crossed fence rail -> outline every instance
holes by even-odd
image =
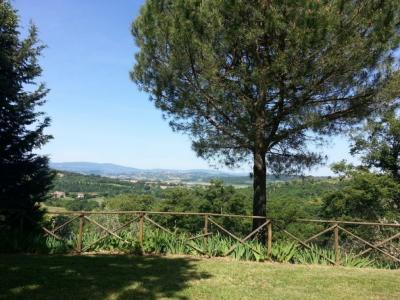
[[[63,242],[68,242],[59,232],[68,225],[78,222],[76,245],[73,251],[79,254],[86,252],[105,239],[113,237],[124,242],[128,243],[120,233],[123,229],[129,228],[133,223],[137,225],[137,237],[142,249],[145,241],[145,224],[153,226],[164,232],[172,235],[173,232],[154,218],[163,216],[184,217],[198,217],[203,218],[203,227],[200,233],[189,235],[184,241],[185,245],[205,256],[207,252],[189,242],[201,238],[206,245],[208,237],[218,232],[227,235],[236,242],[221,256],[228,256],[241,244],[248,248],[255,253],[261,256],[260,250],[253,247],[249,242],[254,237],[261,234],[265,234],[265,251],[266,257],[271,257],[273,242],[273,233],[275,232],[285,236],[307,249],[324,258],[333,265],[341,265],[341,236],[346,236],[352,240],[364,246],[354,257],[358,257],[369,254],[374,251],[395,262],[400,264],[400,250],[396,247],[400,244],[393,243],[400,238],[400,224],[392,223],[365,222],[330,220],[297,219],[296,222],[322,225],[327,227],[307,238],[300,237],[286,228],[281,220],[275,220],[260,216],[208,213],[182,212],[129,211],[106,211],[80,212],[65,211],[61,212],[48,212],[47,215],[55,217],[68,216],[68,220],[51,227],[42,226],[43,234]],[[229,230],[218,221],[220,217],[234,219],[259,219],[262,224],[243,237]],[[347,227],[373,227],[379,229],[390,229],[390,235],[378,241],[369,241]],[[335,259],[331,259],[324,254],[315,250],[312,244],[316,239],[326,235],[329,233],[333,234],[332,249],[335,254]],[[83,244],[84,230],[88,223],[100,230],[102,235],[87,245]],[[120,222],[111,229],[109,225],[105,225],[94,218],[99,216],[116,216],[125,218],[124,222]],[[21,220],[28,217],[22,214]]]

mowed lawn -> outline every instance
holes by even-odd
[[[0,299],[164,299],[286,299],[400,299],[400,271],[394,270],[359,269],[353,268],[245,262],[223,259],[198,259],[191,257],[146,257],[124,256],[56,256],[0,255]]]

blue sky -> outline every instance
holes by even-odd
[[[140,92],[129,78],[129,72],[134,62],[134,54],[137,50],[130,32],[130,25],[138,13],[143,1],[127,0],[110,1],[106,0],[13,0],[13,4],[21,16],[22,33],[27,29],[30,19],[38,26],[40,39],[48,46],[41,60],[44,81],[51,90],[47,102],[43,108],[52,119],[52,125],[47,131],[55,137],[40,152],[49,155],[53,162],[79,161],[106,162],[141,168],[167,168],[178,169],[209,168],[207,162],[197,157],[192,150],[189,137],[172,132],[167,123],[161,116],[161,112],[155,109],[147,94]],[[347,141],[343,137],[333,138],[331,144],[321,150],[329,156],[328,163],[349,157]],[[307,172],[316,175],[330,175],[329,167],[325,166]],[[249,171],[248,166],[243,166],[239,171]]]

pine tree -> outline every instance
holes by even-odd
[[[37,30],[34,24],[30,26],[27,38],[21,40],[18,28],[19,19],[16,12],[8,1],[0,1],[0,208],[3,215],[10,216],[12,210],[22,211],[27,217],[35,222],[39,220],[41,213],[38,204],[46,198],[52,182],[53,174],[48,165],[48,157],[37,155],[34,151],[39,148],[52,137],[45,134],[44,129],[49,126],[50,119],[37,109],[45,103],[45,97],[49,91],[44,84],[37,84],[35,80],[41,75],[42,70],[38,63],[38,59],[44,47],[38,42]],[[4,220],[16,220],[10,217]],[[30,224],[27,228],[34,228]]]
[[[361,155],[361,160],[364,167],[377,169],[381,172],[387,174],[400,183],[400,118],[395,108],[389,110],[384,112],[380,115],[369,118],[362,128],[357,128],[351,135],[352,140],[351,153]]]
[[[254,184],[253,214],[266,216],[266,173],[295,173],[322,161],[322,155],[309,150],[308,144],[340,132],[347,126],[355,123],[368,114],[385,99],[382,95],[393,95],[389,92],[383,93],[398,72],[394,54],[399,45],[400,4],[398,0],[379,1],[375,0],[306,0],[290,1],[268,0],[243,1],[209,0],[147,0],[133,25],[132,32],[139,49],[131,77],[143,90],[151,94],[151,98],[169,120],[173,129],[187,133],[192,137],[194,149],[200,157],[221,160],[230,166],[248,159],[253,161]],[[260,224],[255,220],[253,228]]]

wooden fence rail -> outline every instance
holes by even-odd
[[[297,236],[284,227],[285,221],[272,219],[260,216],[208,213],[182,212],[131,211],[97,211],[93,212],[79,211],[67,211],[46,213],[50,216],[67,216],[71,218],[53,228],[42,227],[45,236],[50,236],[60,241],[67,242],[58,232],[70,224],[79,221],[75,251],[79,254],[86,252],[105,239],[112,237],[120,240],[124,243],[129,243],[118,233],[123,229],[128,227],[132,224],[137,224],[139,245],[143,248],[145,241],[145,224],[155,227],[168,234],[176,234],[152,218],[156,216],[195,217],[203,218],[203,226],[201,234],[190,236],[183,243],[201,254],[206,255],[206,251],[195,246],[190,241],[202,238],[207,247],[208,238],[215,233],[209,230],[211,225],[217,231],[232,238],[235,242],[222,256],[229,256],[241,244],[260,256],[260,250],[255,248],[249,243],[250,239],[261,233],[265,234],[265,256],[271,258],[273,243],[273,231],[285,235],[299,245],[320,256],[333,265],[341,265],[341,251],[340,239],[346,236],[356,240],[366,248],[355,255],[355,257],[362,256],[374,251],[400,264],[399,254],[395,255],[387,251],[384,246],[400,238],[400,232],[393,233],[388,237],[378,242],[371,242],[360,236],[344,226],[374,226],[378,228],[390,228],[394,230],[400,230],[400,224],[394,223],[365,222],[355,221],[325,220],[302,219],[294,220],[298,222],[319,224],[329,226],[305,239]],[[242,238],[222,225],[217,219],[223,218],[258,219],[265,220],[260,226],[249,233]],[[332,234],[333,248],[336,257],[332,259],[317,251],[310,243],[328,233]],[[109,216],[111,215],[128,218],[123,224],[113,229],[94,219],[95,216]],[[83,245],[86,224],[91,224],[101,230],[102,234],[99,238],[87,245]],[[21,214],[21,219],[27,219],[31,221],[25,214]]]

